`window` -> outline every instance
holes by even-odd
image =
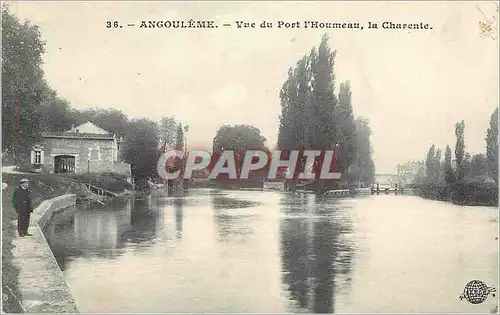
[[[35,163],[33,164],[41,164],[41,151],[35,151]]]
[[[43,164],[44,164],[44,155],[43,148],[39,147],[41,146],[36,146],[31,152],[31,164],[39,166]]]
[[[100,147],[98,146],[94,148],[89,148],[88,158],[89,160],[93,160],[95,161],[100,160]]]

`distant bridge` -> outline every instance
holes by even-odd
[[[405,186],[413,184],[415,179],[415,175],[409,174],[376,174],[375,177],[374,184],[377,185],[377,183],[381,186],[385,187],[388,186],[392,188],[396,187],[405,187]]]

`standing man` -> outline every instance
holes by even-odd
[[[12,202],[15,210],[18,215],[18,233],[20,237],[29,236],[33,235],[28,233],[28,229],[30,222],[30,216],[33,211],[32,204],[31,196],[31,192],[28,188],[29,179],[23,178],[20,182],[20,187],[16,188],[13,194]]]

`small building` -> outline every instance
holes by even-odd
[[[86,122],[65,132],[47,132],[42,134],[42,142],[34,146],[31,152],[31,164],[37,169],[43,170],[50,173],[63,173],[114,172],[126,175],[129,180],[131,180],[131,164],[123,163],[120,152],[123,141],[113,134],[101,128],[90,122]]]
[[[409,185],[413,184],[418,176],[425,173],[425,163],[421,161],[410,161],[404,164],[397,164],[397,175],[399,176],[401,184],[405,185]]]
[[[412,175],[414,176],[418,174],[420,170],[425,170],[425,164],[422,162],[413,161],[403,164],[398,164],[397,167],[397,174],[400,175]]]

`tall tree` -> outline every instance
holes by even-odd
[[[28,21],[21,23],[9,10],[7,6],[2,6],[2,151],[16,151],[17,158],[25,158],[30,150],[33,143],[38,140],[41,131],[41,119],[39,111],[47,86],[43,78],[44,73],[42,69],[42,55],[45,50],[45,44],[41,37],[38,26],[32,24]]]
[[[454,171],[451,163],[452,159],[452,154],[451,149],[448,144],[446,147],[444,161],[444,170],[445,182],[448,183],[453,183],[455,180],[455,173]]]
[[[125,137],[123,155],[125,162],[131,164],[132,174],[136,181],[141,182],[145,180],[149,177],[155,177],[157,174],[158,148],[158,128],[157,123],[149,119],[135,119],[130,122]]]
[[[72,109],[68,101],[57,96],[56,92],[47,87],[45,96],[39,109],[40,117],[40,129],[44,131],[55,132],[61,132],[69,130],[74,123],[75,125],[75,110]]]
[[[296,78],[293,69],[289,67],[288,76],[281,89],[279,94],[281,105],[280,123],[279,127],[277,148],[282,149],[290,149],[296,146],[294,131],[295,127],[295,119],[296,121],[294,106],[296,91]]]
[[[184,143],[185,145],[184,138],[184,129],[181,123],[179,123],[177,127],[176,136],[176,140],[175,145],[177,150],[184,150]]]
[[[346,172],[354,161],[356,153],[356,126],[354,122],[353,110],[351,102],[352,94],[349,81],[340,84],[339,100],[339,104],[337,107],[336,115],[339,126],[339,137],[338,135],[339,144],[338,151],[340,154],[338,158],[339,168],[342,172]]]
[[[160,120],[159,127],[159,132],[160,150],[163,152],[169,147],[176,145],[176,142],[178,129],[176,120],[172,117],[164,117]]]
[[[487,129],[486,144],[486,155],[488,162],[490,175],[498,186],[498,162],[499,164],[498,155],[498,123],[499,117],[498,106],[491,116],[488,131]]]
[[[442,165],[441,160],[442,151],[439,149],[437,149],[435,154],[433,164],[434,174],[434,178],[439,182],[444,180],[442,169]]]
[[[364,183],[365,185],[369,185],[373,183],[375,176],[375,167],[371,155],[371,144],[370,139],[371,131],[368,119],[360,117],[355,120],[356,132],[356,151],[355,160],[350,170],[351,178],[355,178],[357,182]]]
[[[465,152],[462,164],[463,181],[464,180],[469,180],[471,177],[471,168],[472,158],[470,153],[469,152]]]
[[[435,161],[436,151],[435,146],[436,145],[432,144],[427,154],[426,161],[425,160],[426,172],[426,178],[431,182],[438,179],[435,178]]]
[[[323,37],[316,56],[315,61],[312,67],[312,91],[310,113],[312,123],[310,135],[310,143],[311,147],[324,149],[331,148],[338,142],[339,127],[337,126],[338,121],[335,117],[335,110],[338,104],[338,100],[334,90],[335,79],[334,66],[336,51],[332,51],[328,44],[328,37],[325,33]]]
[[[456,143],[455,149],[456,169],[457,174],[456,176],[459,181],[464,178],[464,165],[465,145],[464,134],[465,124],[463,120],[460,122],[456,123],[455,127]]]

